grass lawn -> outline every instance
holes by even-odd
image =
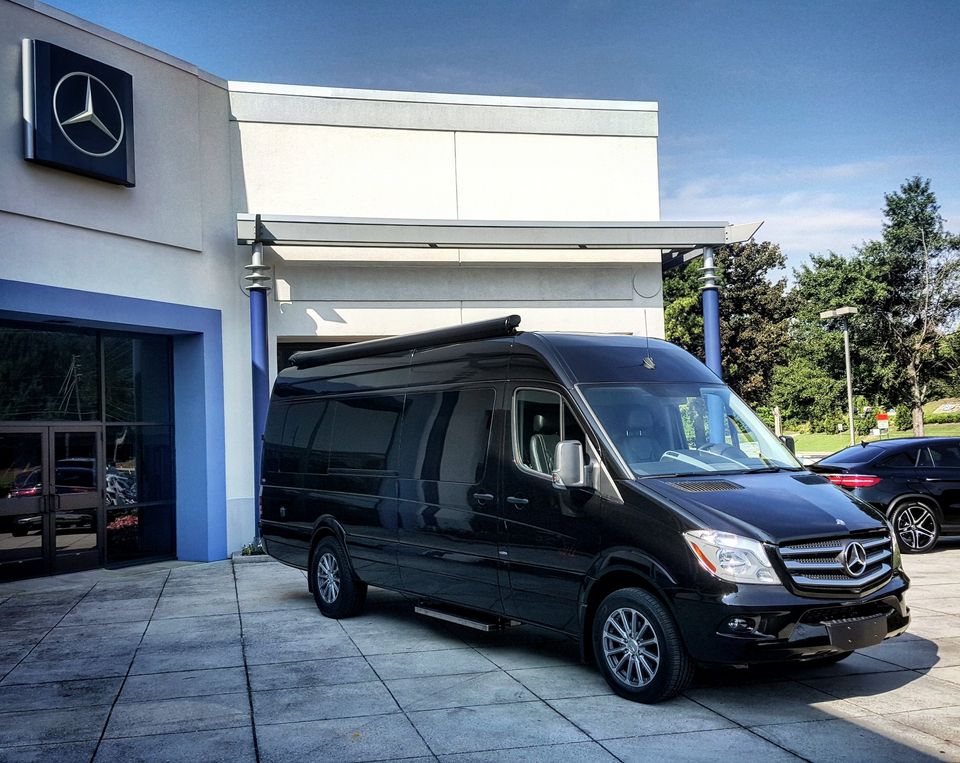
[[[832,453],[849,445],[849,434],[845,432],[836,434],[823,434],[819,433],[801,434],[788,433],[794,435],[797,454],[818,453]],[[960,422],[950,424],[929,424],[925,426],[925,435],[930,436],[960,436]],[[890,430],[889,439],[912,437],[912,431],[904,431]],[[858,443],[862,440],[869,442],[876,441],[877,437],[864,436],[856,438]]]

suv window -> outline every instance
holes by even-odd
[[[584,433],[569,407],[558,394],[550,391],[534,389],[518,389],[514,401],[514,435],[519,461],[526,468],[548,476],[553,472],[556,445],[563,440],[577,440],[585,445]]]
[[[893,455],[883,461],[880,465],[885,467],[896,468],[914,468],[917,464],[919,453],[919,449],[912,449],[910,450],[901,452]]]
[[[960,468],[960,446],[952,445],[940,445],[936,446],[930,446],[929,450],[935,467],[944,468]]]

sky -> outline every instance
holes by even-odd
[[[960,0],[665,0],[661,2],[597,0],[295,0],[284,2],[208,0],[52,0],[53,5],[190,62],[225,79],[360,88],[523,96],[658,101],[661,214],[662,220],[766,221],[756,238],[780,244],[792,268],[807,262],[810,253],[852,252],[857,245],[880,236],[885,195],[916,174],[931,179],[949,230],[960,233]]]

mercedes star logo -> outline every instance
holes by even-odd
[[[53,109],[55,119],[61,132],[69,143],[81,153],[94,157],[105,157],[117,150],[123,141],[124,125],[122,110],[116,97],[105,83],[93,75],[83,72],[70,72],[60,79],[53,92]]]
[[[858,542],[851,542],[846,547],[842,555],[842,560],[847,573],[852,577],[858,577],[865,571],[867,564],[867,555],[864,546]]]

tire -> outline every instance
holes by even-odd
[[[335,619],[351,617],[361,613],[365,602],[368,586],[355,576],[346,553],[341,543],[336,538],[328,537],[318,542],[311,557],[310,572],[314,597],[317,607],[324,616]]]
[[[940,527],[934,511],[930,506],[919,501],[914,500],[898,505],[890,515],[890,521],[894,529],[901,551],[905,553],[915,554],[927,552],[934,548],[939,538],[940,532]]]
[[[674,619],[663,603],[645,590],[638,588],[628,588],[613,592],[602,601],[595,614],[591,629],[595,658],[598,668],[612,689],[620,696],[641,703],[654,703],[671,698],[686,688],[692,680],[695,666],[686,650]]]

